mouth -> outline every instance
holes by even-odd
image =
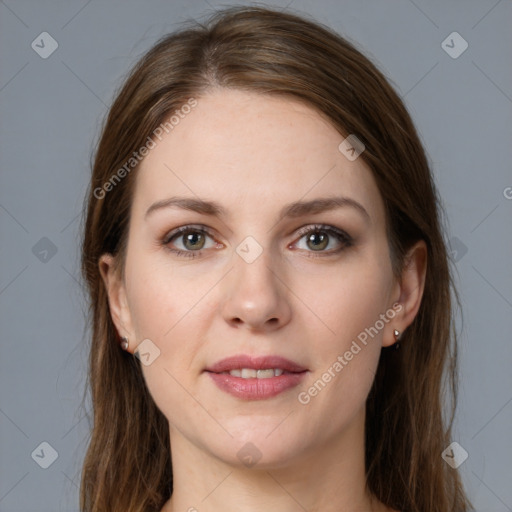
[[[255,378],[260,379],[266,379],[279,376],[285,374],[298,373],[300,372],[290,372],[286,371],[281,368],[256,369],[252,368],[242,368],[240,369],[233,369],[229,371],[221,372],[217,374],[224,375],[229,375],[240,378],[245,379]]]
[[[242,354],[223,359],[206,368],[205,371],[218,374],[234,372],[241,372],[240,375],[236,374],[235,376],[245,378],[267,378],[274,376],[278,376],[284,373],[299,373],[307,371],[307,369],[295,362],[283,357],[274,355],[255,357]],[[266,373],[260,373],[260,377],[258,376],[257,372],[268,372]],[[274,375],[270,375],[270,371],[274,371]]]
[[[305,376],[308,370],[294,361],[278,356],[253,357],[244,355],[238,355],[219,361],[205,370],[219,389],[240,399],[247,400],[260,400],[273,397],[299,384]]]

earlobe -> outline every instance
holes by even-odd
[[[119,272],[115,264],[115,257],[110,254],[105,254],[100,257],[98,265],[104,283],[108,298],[111,317],[120,338],[133,338],[133,334],[131,328],[131,318],[126,296],[126,292],[125,287]]]
[[[397,301],[401,307],[393,322],[392,329],[388,340],[383,341],[384,346],[389,346],[393,344],[402,337],[404,332],[413,321],[419,310],[422,300],[425,283],[427,264],[427,247],[424,240],[420,240],[411,247],[406,256],[404,267],[399,285],[399,296]],[[397,331],[401,334],[397,337],[393,330]]]

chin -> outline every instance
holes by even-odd
[[[222,453],[216,456],[229,465],[239,469],[268,470],[284,468],[293,464],[293,460],[297,457],[300,451],[299,446],[278,446],[274,443],[264,442],[264,435],[262,440],[248,441],[242,444],[234,443],[237,448],[235,452]]]
[[[299,429],[294,429],[292,425],[288,425],[281,431],[279,425],[287,415],[278,418],[271,416],[263,418],[259,421],[258,417],[247,417],[237,421],[236,425],[227,423],[226,428],[232,435],[228,443],[223,442],[219,445],[211,447],[212,452],[220,459],[230,465],[241,468],[245,467],[256,469],[274,469],[290,465],[292,461],[304,453],[305,447],[304,436]]]

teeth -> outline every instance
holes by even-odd
[[[270,369],[258,370],[246,368],[241,369],[234,369],[228,372],[224,372],[236,377],[240,377],[245,379],[252,378],[264,379],[282,375],[284,371],[281,369]]]
[[[274,370],[272,369],[266,369],[264,370],[258,370],[257,373],[257,377],[258,379],[262,379],[274,377]]]

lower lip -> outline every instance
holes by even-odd
[[[285,391],[298,385],[303,379],[307,372],[305,371],[300,373],[291,373],[264,379],[252,378],[245,379],[227,374],[221,374],[209,372],[208,373],[217,386],[222,390],[238,398],[246,400],[261,400],[273,397]]]

